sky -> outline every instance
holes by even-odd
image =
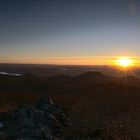
[[[111,59],[116,56],[125,56],[140,57],[140,0],[0,0],[0,63],[24,63],[47,64],[87,64],[96,65],[100,64],[104,65],[109,64]]]

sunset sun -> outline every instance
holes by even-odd
[[[116,64],[119,66],[124,67],[124,68],[129,67],[134,65],[134,61],[130,58],[119,58],[116,60]]]

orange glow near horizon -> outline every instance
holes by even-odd
[[[120,66],[121,67],[127,68],[128,67],[134,66],[135,64],[133,59],[126,57],[121,57],[123,58],[118,58],[116,61],[116,65]]]
[[[125,56],[121,57],[118,57],[114,58],[113,62],[112,60],[112,65],[115,71],[118,71],[121,76],[124,76],[131,75],[135,76],[135,68],[136,68],[140,66],[139,63],[138,64],[140,58],[138,57],[130,57]]]
[[[107,57],[109,56],[104,56],[86,57],[77,57],[73,56],[75,57],[36,57],[20,57],[19,59],[15,58],[9,58],[1,60],[0,59],[0,63],[9,63],[26,64],[48,64],[65,65],[108,65],[117,67],[128,68],[136,66],[140,66],[138,62],[139,62],[140,58],[138,57],[117,57],[113,56]]]

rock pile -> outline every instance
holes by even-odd
[[[0,116],[0,137],[7,140],[7,139],[11,140],[54,140],[63,136],[63,129],[69,125],[67,117],[67,112],[65,108],[61,106],[53,104],[50,98],[41,98],[41,99],[31,106],[32,105],[23,105],[18,107],[17,109],[7,113],[1,113]]]

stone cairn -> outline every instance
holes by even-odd
[[[65,127],[69,126],[69,122],[67,118],[67,112],[65,108],[61,106],[53,104],[52,100],[49,98],[42,98],[33,105],[24,105],[17,107],[18,108],[10,112],[0,114],[0,140],[2,139],[3,140],[57,140],[62,138],[64,129]]]

